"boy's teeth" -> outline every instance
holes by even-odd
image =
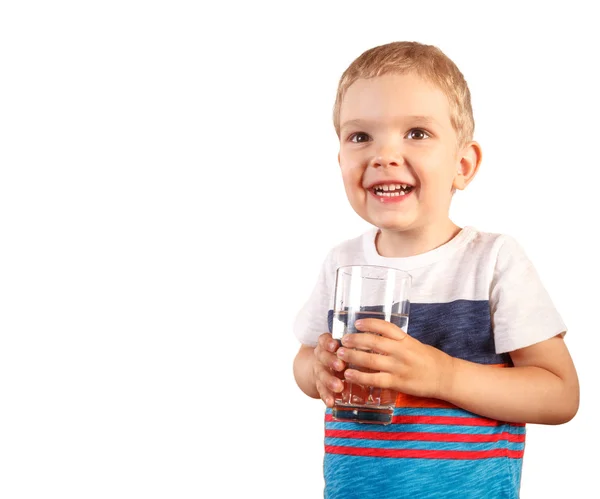
[[[385,185],[380,185],[374,188],[375,194],[388,197],[393,196],[405,195],[410,186],[406,184],[383,184]]]
[[[407,194],[408,193],[404,191],[394,192],[383,192],[379,191],[375,193],[378,194],[376,195],[383,197],[394,197],[403,196]]]

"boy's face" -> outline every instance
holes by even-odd
[[[340,144],[339,161],[346,193],[352,207],[366,221],[384,230],[403,231],[447,223],[453,188],[464,188],[460,178],[461,160],[457,136],[451,124],[449,101],[440,89],[415,74],[388,74],[380,77],[356,80],[347,90],[340,108]]]

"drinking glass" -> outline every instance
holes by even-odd
[[[368,265],[351,265],[338,268],[336,274],[332,331],[332,338],[339,340],[346,334],[362,334],[353,325],[358,319],[377,318],[393,323],[406,332],[409,319],[409,296],[411,277],[408,273],[394,268]],[[342,393],[337,393],[332,411],[334,420],[366,423],[385,424],[391,423],[395,405],[396,391],[361,385],[356,383],[350,383],[343,378],[343,373],[337,373],[344,384]],[[366,372],[376,372],[367,369],[350,365],[347,367]]]

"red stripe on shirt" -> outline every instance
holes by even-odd
[[[334,438],[348,438],[378,440],[387,440],[392,441],[396,440],[411,441],[427,441],[450,442],[495,442],[505,440],[511,442],[521,443],[525,441],[525,434],[513,434],[509,432],[505,432],[493,434],[459,434],[447,433],[425,432],[387,432],[365,431],[343,430],[333,430],[327,429],[325,432],[325,437]]]
[[[363,448],[340,446],[325,446],[325,452],[332,454],[338,454],[375,457],[398,458],[414,458],[437,459],[466,460],[487,459],[492,458],[505,457],[518,459],[522,458],[524,454],[523,450],[518,451],[506,449],[497,449],[481,451],[465,451],[431,450],[399,449]]]
[[[487,418],[479,417],[466,417],[444,416],[429,416],[423,415],[419,416],[411,415],[398,415],[393,417],[392,424],[421,424],[454,425],[477,426],[500,426],[506,423]],[[332,416],[331,414],[326,414],[325,419],[326,422],[337,422]],[[523,423],[511,423],[512,426],[525,426]]]

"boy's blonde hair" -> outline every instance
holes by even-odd
[[[434,84],[444,92],[448,99],[450,104],[451,123],[457,134],[459,145],[464,145],[472,140],[474,131],[474,122],[471,104],[470,92],[463,75],[455,64],[441,50],[434,46],[421,44],[417,42],[394,42],[372,48],[366,51],[353,61],[340,78],[334,109],[333,119],[336,132],[339,138],[340,132],[340,111],[342,100],[347,90],[358,78],[371,78],[392,73],[401,74],[413,72]]]

